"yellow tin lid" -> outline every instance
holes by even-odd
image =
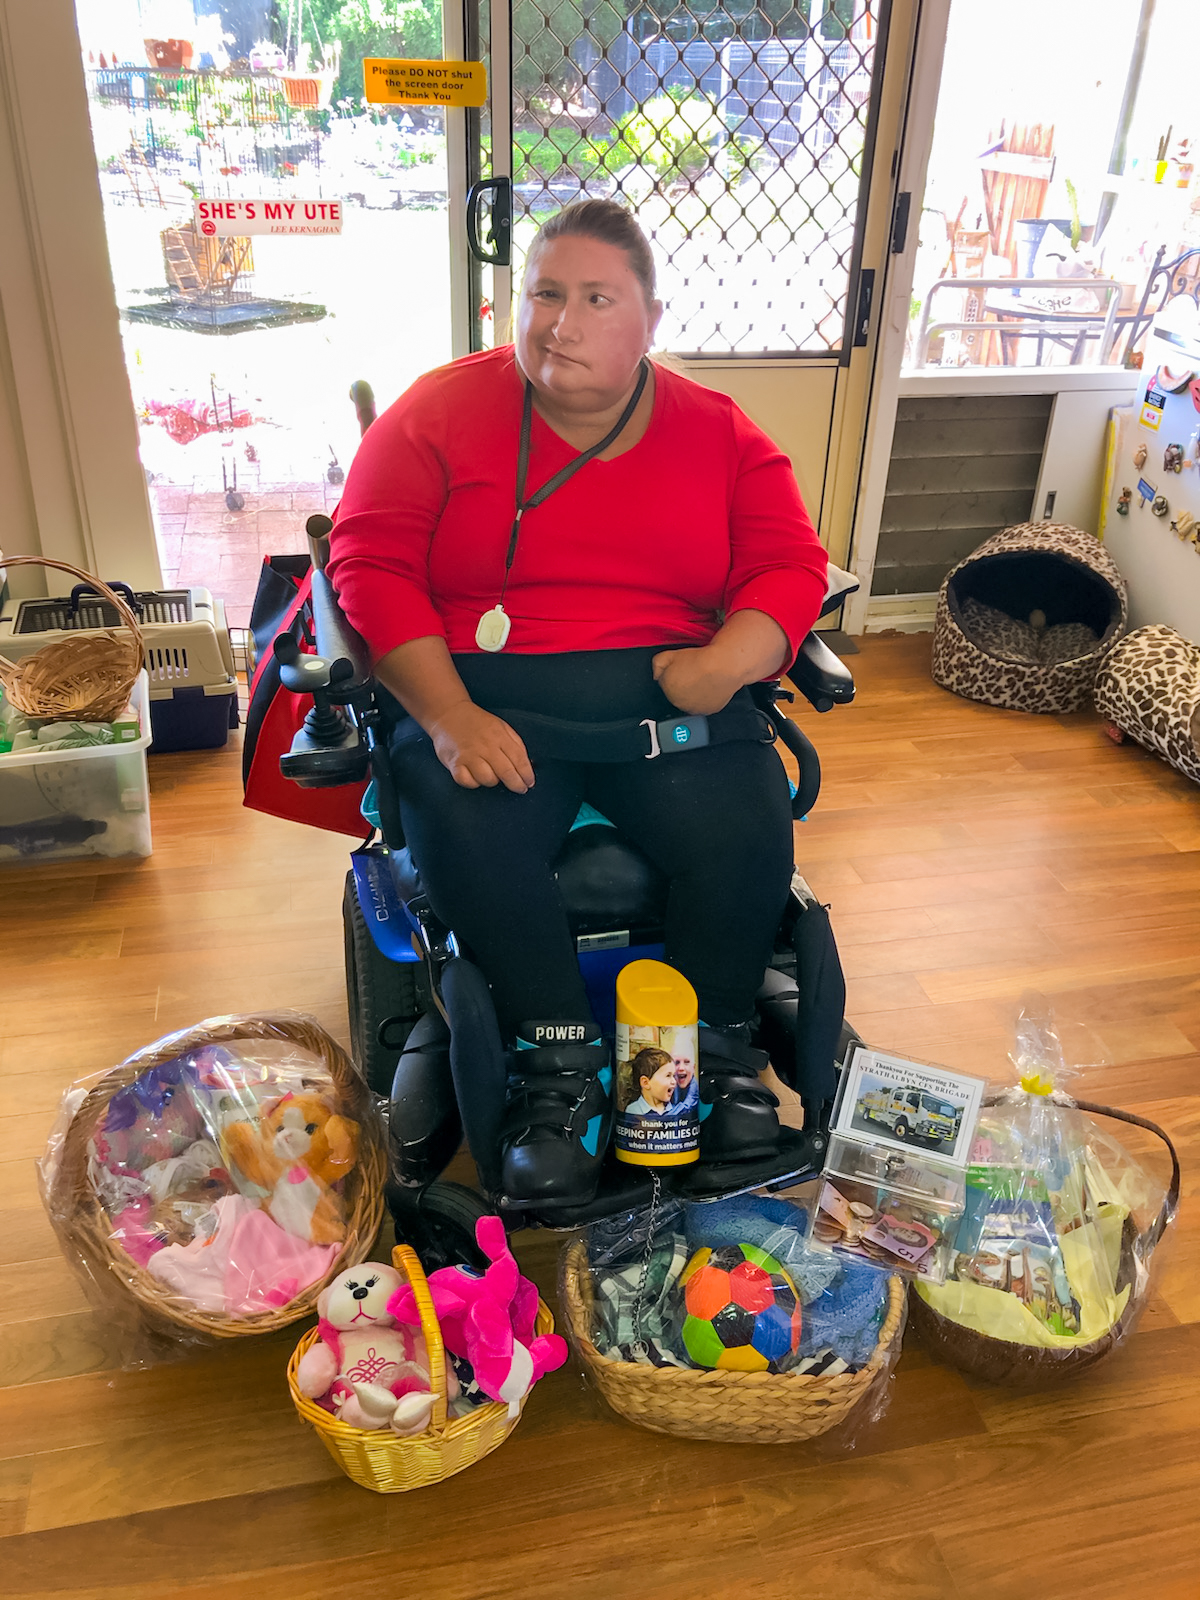
[[[698,1003],[696,993],[687,979],[668,964],[650,959],[640,959],[627,964],[619,973],[616,982],[616,1020],[630,1025],[683,1026],[695,1024],[698,1018]]]

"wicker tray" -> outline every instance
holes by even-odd
[[[1078,1099],[1074,1105],[1080,1110],[1114,1119],[1151,1131],[1164,1142],[1172,1160],[1172,1177],[1157,1218],[1144,1235],[1139,1235],[1130,1219],[1126,1218],[1116,1282],[1117,1289],[1132,1288],[1123,1313],[1108,1331],[1088,1344],[1051,1349],[998,1339],[952,1321],[924,1301],[914,1287],[910,1294],[910,1316],[923,1344],[933,1357],[985,1381],[1028,1390],[1048,1387],[1075,1376],[1107,1357],[1130,1333],[1146,1299],[1149,1259],[1178,1208],[1181,1175],[1177,1153],[1168,1135],[1154,1123],[1133,1114]]]
[[[281,1308],[240,1317],[188,1308],[160,1280],[133,1260],[112,1232],[112,1224],[88,1179],[88,1144],[102,1120],[112,1097],[149,1069],[199,1047],[260,1039],[288,1042],[318,1058],[327,1069],[348,1114],[358,1120],[364,1132],[377,1126],[369,1090],[343,1050],[315,1021],[301,1016],[279,1014],[210,1019],[194,1028],[169,1035],[108,1072],[90,1090],[72,1117],[46,1202],[65,1250],[105,1292],[128,1294],[141,1323],[153,1333],[178,1338],[182,1332],[225,1340],[273,1331],[314,1313],[318,1294],[337,1273],[368,1258],[382,1223],[387,1156],[381,1138],[362,1137],[356,1163],[344,1181],[343,1196],[347,1219],[345,1244],[327,1274]]]
[[[119,715],[126,705],[143,664],[144,641],[136,616],[123,597],[96,577],[69,564],[44,557],[5,557],[7,569],[34,564],[67,573],[86,583],[114,607],[127,633],[123,635],[112,629],[80,631],[13,662],[0,655],[0,682],[10,703],[26,716],[43,719],[105,722]]]
[[[890,1279],[888,1305],[874,1354],[860,1371],[832,1376],[667,1368],[610,1360],[601,1355],[591,1338],[594,1301],[592,1277],[583,1240],[568,1245],[563,1270],[563,1310],[569,1334],[583,1365],[612,1409],[629,1421],[650,1431],[715,1442],[790,1443],[811,1439],[839,1425],[882,1377],[899,1346],[906,1296],[899,1276]]]
[[[354,1483],[379,1493],[397,1493],[437,1483],[473,1465],[504,1442],[521,1417],[510,1419],[507,1404],[490,1403],[473,1408],[466,1416],[447,1420],[443,1341],[425,1276],[415,1252],[409,1246],[397,1245],[392,1254],[393,1265],[407,1277],[412,1287],[429,1356],[435,1401],[430,1426],[422,1433],[405,1439],[387,1429],[368,1431],[344,1423],[298,1391],[296,1376],[301,1358],[319,1337],[315,1328],[304,1335],[289,1361],[287,1372],[290,1395],[302,1420],[312,1424],[330,1455]],[[535,1329],[538,1335],[554,1332],[553,1318],[547,1307],[539,1300]]]

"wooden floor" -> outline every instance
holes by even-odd
[[[1005,1079],[1008,1024],[1021,991],[1035,984],[1059,1004],[1090,1095],[1146,1113],[1172,1130],[1185,1163],[1184,1205],[1141,1331],[1110,1363],[1051,1398],[1011,1398],[933,1366],[910,1339],[884,1422],[851,1453],[693,1444],[641,1433],[607,1416],[573,1365],[539,1384],[514,1439],[467,1475],[420,1493],[380,1499],[347,1483],[292,1412],[284,1383],[288,1334],[143,1373],[123,1373],[114,1336],[89,1310],[40,1209],[33,1172],[63,1086],[168,1030],[219,1012],[300,1005],[345,1037],[339,910],[345,843],[241,810],[237,750],[152,760],[155,855],[144,864],[6,869],[0,879],[0,1535],[0,1594],[18,1597],[243,1600],[420,1597],[424,1600],[774,1597],[942,1600],[1194,1600],[1200,1592],[1200,1231],[1195,1202],[1200,1155],[1200,791],[1136,748],[1111,746],[1090,714],[1044,719],[975,707],[931,687],[927,637],[868,640],[854,663],[861,694],[855,707],[804,722],[818,736],[827,779],[818,813],[798,830],[798,861],[834,912],[855,1023],[877,1045]],[[555,1238],[520,1237],[521,1261],[553,1296]]]

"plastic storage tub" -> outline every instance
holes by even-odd
[[[0,753],[0,865],[25,861],[53,861],[89,857],[146,857],[152,848],[146,751],[151,741],[148,677],[143,669],[134,688],[132,702],[137,711],[142,734],[135,741],[66,751]]]

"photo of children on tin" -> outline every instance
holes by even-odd
[[[616,1057],[616,1145],[620,1158],[664,1161],[694,1160],[698,1142],[699,1089],[694,1026],[618,1025]]]
[[[628,1062],[618,1064],[616,1092],[618,1111],[632,1116],[651,1115],[667,1118],[693,1114],[698,1103],[698,1083],[695,1062],[692,1058],[690,1029],[662,1027],[655,1030],[661,1037],[661,1044],[642,1044],[639,1049],[637,1040],[630,1040],[635,1053]]]

